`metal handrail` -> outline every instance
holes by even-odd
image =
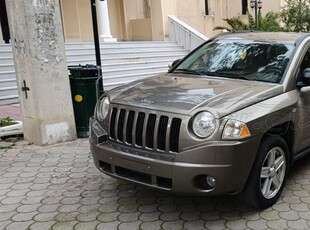
[[[168,18],[169,25],[170,31],[170,36],[171,40],[176,42],[180,45],[182,45],[185,49],[190,51],[197,47],[199,45],[205,42],[209,38],[204,35],[174,16],[170,15]]]

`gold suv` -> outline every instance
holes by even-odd
[[[210,39],[181,60],[175,61],[168,73],[139,80],[105,93],[97,103],[94,116],[90,120],[90,146],[96,168],[108,175],[157,189],[176,193],[206,195],[237,194],[246,203],[257,208],[266,208],[275,203],[282,192],[289,168],[293,162],[310,152],[310,34],[286,33],[244,32],[246,33],[229,33]]]

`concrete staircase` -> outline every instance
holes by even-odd
[[[101,43],[101,54],[104,86],[105,90],[109,90],[115,87],[141,78],[159,73],[167,72],[167,65],[173,62],[173,60],[184,57],[188,52],[174,42],[148,41],[144,42],[127,42],[105,43]],[[0,105],[9,104],[18,102],[18,96],[15,71],[11,45],[0,44]],[[67,42],[66,47],[67,61],[68,65],[89,64],[95,64],[95,54],[93,42]]]

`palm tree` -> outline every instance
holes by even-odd
[[[281,31],[285,30],[280,26],[280,23],[278,22],[279,16],[279,14],[274,12],[268,12],[264,17],[261,12],[262,11],[259,11],[258,16],[258,30],[261,31]],[[243,21],[236,17],[224,19],[231,28],[224,27],[220,26],[216,26],[213,30],[225,30],[229,31],[244,30],[255,30],[255,21],[252,15],[247,10],[248,22],[248,23],[243,22]]]

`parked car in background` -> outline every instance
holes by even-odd
[[[229,33],[210,39],[180,61],[176,61],[168,73],[140,80],[105,93],[97,103],[94,116],[90,120],[90,148],[96,167],[106,174],[157,189],[176,193],[204,195],[238,194],[242,201],[256,208],[267,208],[276,202],[282,192],[290,166],[298,159],[310,152],[310,34],[288,33],[247,32],[243,33]]]

